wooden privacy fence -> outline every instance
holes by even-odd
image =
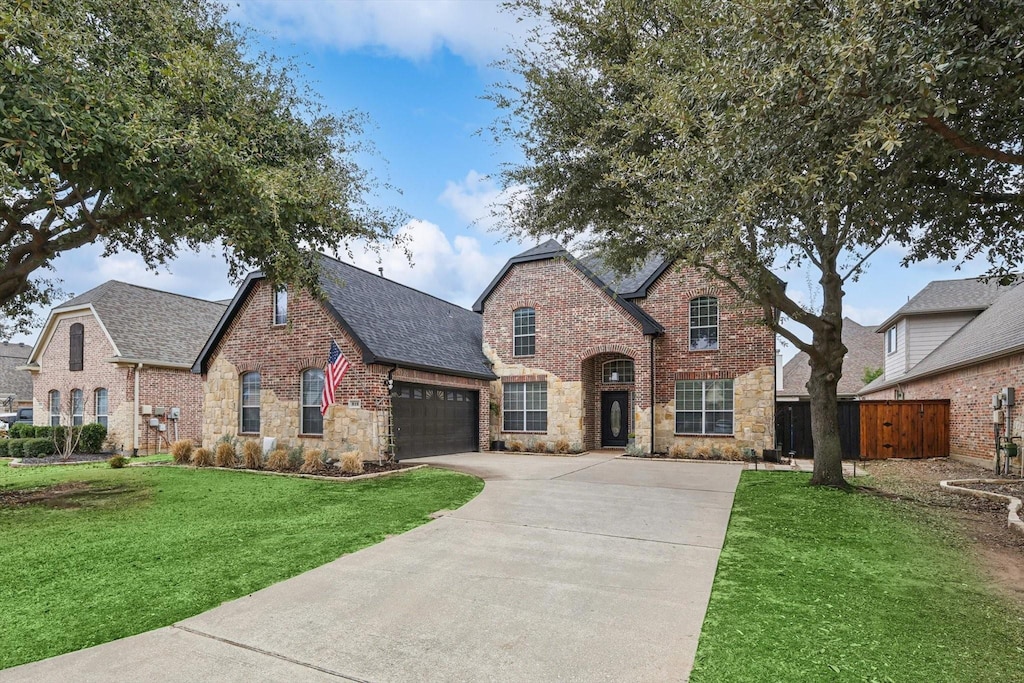
[[[777,441],[783,456],[792,453],[799,458],[812,458],[814,454],[813,442],[811,432],[811,415],[809,401],[780,402],[776,406],[776,429]],[[838,413],[842,458],[847,459],[857,459],[860,454],[860,440],[859,401],[840,401],[838,408]]]
[[[891,401],[860,401],[860,456],[865,459],[944,457],[949,456],[949,411],[950,405],[948,400],[895,400]]]

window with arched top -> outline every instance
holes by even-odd
[[[323,435],[323,415],[321,411],[322,397],[324,390],[325,383],[323,370],[318,368],[311,368],[303,371],[301,379],[301,435]]]
[[[634,362],[629,359],[616,359],[604,363],[602,367],[602,379],[604,383],[632,383],[634,380]]]
[[[48,394],[48,398],[50,418],[50,426],[58,426],[60,423],[60,419],[61,399],[60,392],[56,390],[51,390]]]
[[[80,323],[75,323],[70,326],[70,333],[69,340],[70,344],[69,351],[69,371],[79,371],[83,370],[84,350],[84,326]]]
[[[249,372],[242,375],[241,380],[241,395],[240,426],[239,430],[241,433],[256,434],[260,433],[260,401],[261,379],[259,372]]]
[[[72,392],[72,424],[75,426],[79,426],[83,424],[84,420],[84,395],[82,389],[74,389]]]
[[[536,320],[535,309],[530,307],[524,307],[515,310],[513,316],[513,335],[514,343],[513,356],[531,356],[535,354],[536,346],[535,326]]]
[[[714,350],[718,349],[719,310],[717,297],[709,296],[694,297],[690,302],[690,340],[689,347],[691,351],[704,350]]]
[[[94,394],[95,422],[108,428],[108,390],[105,388],[96,388]]]

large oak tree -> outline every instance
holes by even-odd
[[[225,20],[220,6],[204,0],[4,0],[0,13],[0,309],[8,316],[0,333],[25,329],[34,307],[48,303],[55,291],[46,269],[59,254],[98,241],[109,252],[125,250],[140,254],[151,267],[162,265],[181,249],[222,244],[233,278],[256,266],[280,281],[312,283],[306,249],[334,249],[356,239],[374,242],[391,237],[399,216],[367,205],[372,182],[352,160],[361,132],[359,115],[330,115],[295,79],[291,69],[263,56],[252,56],[241,32]]]
[[[913,0],[517,0],[511,9],[539,21],[536,33],[507,61],[514,78],[491,95],[507,113],[496,129],[521,141],[526,161],[505,170],[505,186],[519,189],[501,213],[509,231],[530,235],[587,236],[608,260],[624,270],[652,252],[686,259],[763,307],[763,322],[809,356],[815,484],[844,486],[838,433],[836,388],[843,369],[842,327],[844,286],[862,275],[869,257],[887,243],[904,246],[908,263],[924,257],[955,258],[988,257],[994,274],[1005,275],[1018,264],[1022,248],[1022,163],[1024,159],[1024,15],[1011,0],[924,2]],[[787,291],[780,275],[810,267],[817,271],[822,305],[813,310]]]

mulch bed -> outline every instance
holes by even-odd
[[[46,487],[8,491],[0,490],[0,507],[9,507],[39,503],[53,503],[62,498],[89,490],[89,485],[85,482],[67,482]]]
[[[99,462],[108,460],[111,456],[110,454],[74,454],[70,459],[64,459],[59,455],[53,455],[41,457],[21,458],[20,466],[53,465],[79,464],[84,463]]]
[[[1002,483],[976,482],[954,484],[956,485],[965,488],[990,492],[1013,497],[1024,499],[1024,481],[1019,480],[1007,480]]]
[[[356,473],[346,473],[333,466],[326,466],[323,470],[313,473],[303,473],[296,470],[287,470],[283,472],[268,469],[254,470],[242,467],[230,468],[238,471],[288,474],[308,474],[316,476],[339,478],[346,478],[388,472],[392,472],[416,467],[419,463],[384,462],[380,465],[375,461],[365,461],[363,465],[363,471]],[[152,463],[156,465],[165,465],[173,463]]]

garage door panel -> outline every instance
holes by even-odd
[[[478,392],[425,385],[400,384],[396,384],[392,399],[397,455],[399,459],[477,450],[478,423],[477,418]]]

